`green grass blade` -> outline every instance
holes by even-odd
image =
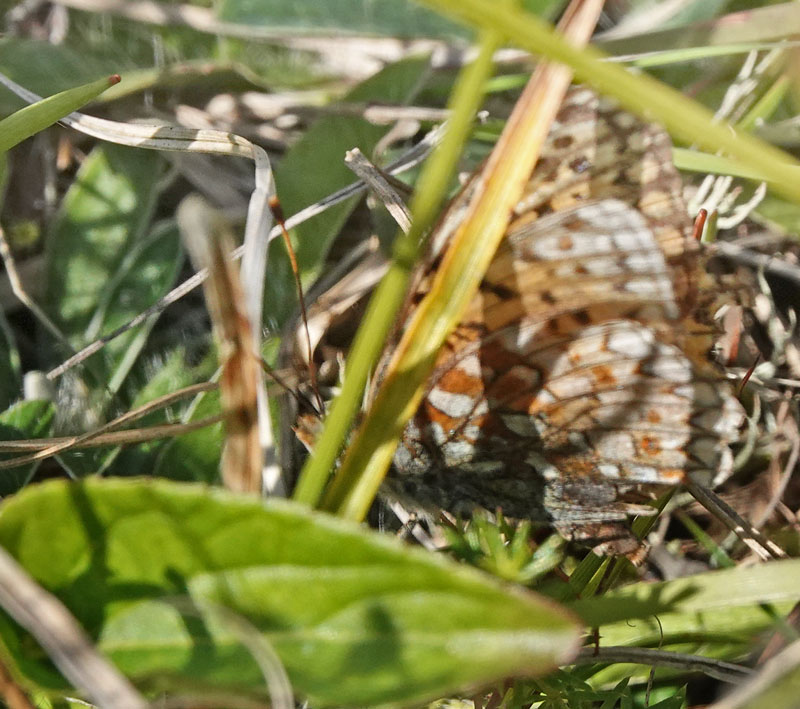
[[[5,151],[47,127],[91,101],[108,88],[118,83],[121,79],[117,74],[93,82],[61,92],[25,107],[0,121],[0,153]]]
[[[483,96],[485,84],[493,66],[492,55],[498,45],[498,37],[490,32],[483,40],[479,57],[463,71],[455,87],[450,106],[452,113],[448,131],[441,146],[424,168],[411,205],[412,229],[408,234],[399,236],[395,242],[393,263],[372,299],[348,358],[347,373],[340,396],[334,402],[322,434],[313,454],[304,468],[294,494],[294,499],[312,506],[318,504],[328,476],[341,449],[355,413],[360,406],[367,377],[379,355],[394,316],[405,295],[410,274],[421,250],[422,237],[436,218],[444,194],[460,155],[460,150],[472,127],[472,120]],[[350,488],[352,480],[340,481],[342,488]]]
[[[647,119],[660,121],[673,137],[690,144],[695,143],[711,152],[724,151],[746,167],[763,174],[771,188],[794,201],[800,201],[800,164],[784,152],[752,136],[741,133],[729,125],[717,121],[711,112],[674,89],[648,76],[632,74],[620,66],[604,61],[606,55],[593,48],[577,49],[562,38],[562,36],[536,17],[515,8],[479,0],[421,0],[426,4],[477,27],[492,28],[520,47],[571,66],[578,80],[585,81],[602,93],[616,98],[621,106]]]

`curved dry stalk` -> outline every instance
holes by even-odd
[[[751,670],[744,666],[707,657],[648,648],[624,647],[613,647],[584,648],[573,663],[580,665],[602,663],[630,663],[648,665],[655,667],[667,667],[684,671],[697,671],[722,681],[736,683],[753,674]]]

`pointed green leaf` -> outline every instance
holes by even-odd
[[[60,92],[17,111],[0,122],[0,152],[4,152],[22,141],[56,122],[70,113],[77,110],[95,98],[106,89],[119,82],[119,77],[114,75],[71,89]]]

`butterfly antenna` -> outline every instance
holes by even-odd
[[[298,295],[300,312],[305,334],[307,350],[309,374],[311,387],[315,397],[318,410],[324,413],[324,404],[319,389],[316,369],[313,359],[313,354],[304,294],[295,252],[286,227],[283,211],[277,196],[273,195],[269,200],[269,206],[275,220],[280,227],[282,236],[288,255]]]

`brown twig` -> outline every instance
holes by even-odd
[[[740,665],[702,656],[645,648],[609,646],[596,649],[592,647],[584,648],[573,662],[579,665],[602,663],[630,663],[672,668],[684,671],[696,671],[726,682],[736,683],[753,673],[750,669]]]
[[[321,415],[324,415],[324,404],[319,389],[316,368],[313,358],[313,353],[308,325],[308,319],[303,288],[295,252],[287,229],[283,211],[277,196],[273,195],[269,201],[269,206],[281,232],[295,282],[301,319],[304,327],[307,348],[308,366],[311,387],[313,392]]]

